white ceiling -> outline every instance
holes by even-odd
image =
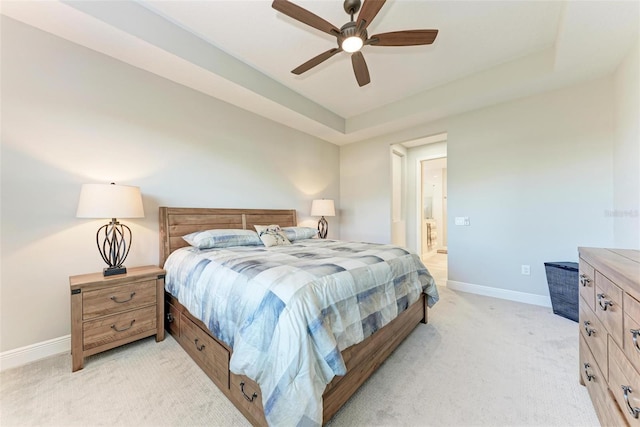
[[[357,86],[348,54],[343,52],[298,77],[289,71],[318,54],[336,46],[335,38],[298,22],[274,10],[270,1],[95,1],[43,2],[2,0],[2,13],[16,19],[282,123],[340,145],[374,137],[446,116],[587,80],[611,73],[637,41],[640,10],[638,1],[474,1],[388,0],[368,29],[370,34],[407,29],[439,29],[434,45],[409,47],[363,47],[372,82],[363,87]],[[340,0],[300,1],[294,2],[339,27],[349,20]]]

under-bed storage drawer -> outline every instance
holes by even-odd
[[[180,314],[180,338],[185,349],[210,378],[222,389],[229,389],[229,363],[230,355],[226,348],[212,338],[184,315]]]
[[[245,409],[256,419],[251,422],[261,424],[266,424],[262,402],[262,395],[259,386],[253,381],[242,375],[237,375],[230,372],[230,392],[236,404],[243,407]]]
[[[180,336],[180,323],[181,317],[180,312],[175,306],[168,302],[165,302],[165,328],[176,338]]]

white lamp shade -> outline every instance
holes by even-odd
[[[335,212],[334,201],[329,199],[322,199],[318,200],[313,200],[311,210],[311,216],[335,216]]]
[[[76,216],[80,218],[139,218],[144,217],[144,213],[141,195],[139,187],[110,184],[83,184],[81,190]]]

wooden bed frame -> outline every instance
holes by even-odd
[[[229,372],[229,362],[232,351],[226,344],[216,338],[203,323],[190,314],[186,308],[171,294],[165,292],[165,326],[168,331],[220,389],[253,425],[266,426],[259,386],[249,378]],[[420,322],[427,323],[427,310],[426,297],[423,293],[420,299],[387,325],[360,343],[341,351],[347,368],[347,375],[334,378],[327,386],[323,395],[323,423],[327,422],[386,359]],[[297,225],[296,210],[252,209],[225,209],[160,207],[160,266],[163,266],[170,253],[179,248],[188,245],[181,237],[196,230],[220,229],[253,229],[254,225],[278,224],[282,227]]]

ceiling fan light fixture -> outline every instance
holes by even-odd
[[[343,40],[341,46],[344,51],[349,53],[353,53],[358,51],[362,48],[363,44],[362,38],[355,36],[351,36]]]

